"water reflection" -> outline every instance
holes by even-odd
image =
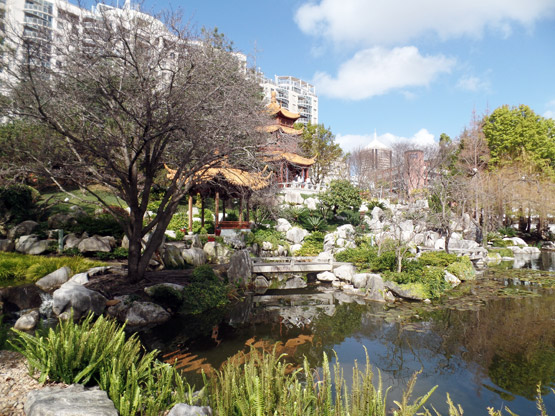
[[[250,347],[268,350],[277,342],[278,352],[287,353],[293,363],[298,364],[306,356],[311,366],[321,366],[323,352],[332,356],[336,352],[345,370],[346,380],[351,377],[350,371],[355,359],[364,363],[364,347],[368,350],[372,365],[381,371],[384,384],[393,386],[388,399],[397,401],[414,371],[422,370],[415,395],[423,394],[436,384],[440,386],[430,401],[443,415],[447,413],[445,398],[448,391],[454,401],[463,405],[466,414],[486,414],[487,405],[499,409],[506,405],[519,415],[535,414],[534,398],[537,382],[542,382],[544,395],[550,387],[555,387],[555,292],[544,292],[541,296],[519,297],[499,297],[504,284],[479,281],[461,289],[469,295],[445,300],[443,305],[406,304],[394,307],[376,303],[360,304],[332,294],[310,291],[297,293],[275,292],[263,297],[252,297],[234,311],[228,312],[225,320],[217,326],[217,335],[214,339],[214,326],[211,322],[199,338],[197,330],[193,341],[189,327],[191,322],[171,322],[163,332],[151,333],[150,344],[165,351],[167,360],[177,359],[186,371],[210,371],[241,351],[248,352]],[[555,394],[544,397],[548,410],[555,413]]]
[[[555,271],[555,251],[541,251],[540,253],[532,254],[518,254],[514,256],[513,268],[518,269],[527,269],[549,271]]]

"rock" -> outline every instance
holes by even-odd
[[[273,250],[273,244],[271,242],[263,241],[262,244],[262,250],[265,251],[269,251]]]
[[[231,250],[226,246],[217,242],[208,242],[204,245],[203,249],[207,257],[209,262],[212,263],[221,264],[228,263],[231,255]]]
[[[264,276],[258,275],[255,279],[253,283],[254,287],[258,289],[270,288],[270,283]]]
[[[385,214],[383,210],[380,207],[376,206],[372,209],[371,213],[372,219],[378,222],[380,222],[385,218]]]
[[[193,406],[183,403],[178,403],[171,409],[167,416],[211,416],[213,415],[211,407],[206,406]]]
[[[86,284],[89,280],[89,276],[87,272],[83,272],[85,273],[79,273],[72,276],[68,281],[69,282],[82,285]],[[64,283],[65,284],[68,282]]]
[[[306,288],[307,284],[305,280],[298,276],[296,276],[286,281],[284,289],[295,289]]]
[[[26,235],[30,235],[38,229],[39,225],[36,221],[28,220],[24,221],[13,228],[9,231],[8,236],[10,239],[14,239],[18,237]]]
[[[55,314],[58,315],[73,308],[75,317],[79,317],[84,313],[91,311],[98,315],[102,313],[106,304],[106,298],[99,293],[89,289],[81,285],[73,283],[67,283],[55,291],[54,290],[52,309]]]
[[[367,274],[366,293],[366,299],[374,301],[383,302],[386,300],[385,295],[386,291],[382,277],[378,274],[373,274],[369,273]]]
[[[337,278],[349,282],[351,282],[353,277],[355,273],[355,269],[353,265],[351,264],[344,264],[334,269],[333,272]]]
[[[0,239],[0,252],[9,252],[14,250],[15,249],[15,245],[12,240],[8,239]]]
[[[169,320],[171,316],[162,306],[149,302],[133,302],[131,306],[126,311],[124,320],[127,322],[127,326],[134,329],[141,328],[147,328],[152,326],[161,324]]]
[[[29,392],[26,399],[24,408],[26,416],[117,416],[118,414],[113,403],[108,397],[107,393],[95,387],[90,389],[86,389],[81,385],[74,384],[66,388],[58,387],[47,387]]]
[[[327,282],[332,282],[336,280],[337,280],[337,278],[334,273],[327,271],[323,272],[316,275],[316,277],[318,281]]]
[[[515,246],[520,246],[527,247],[528,245],[524,240],[518,237],[507,237],[503,238],[503,241],[509,241]]]
[[[38,280],[35,284],[37,286],[42,290],[46,292],[50,292],[58,288],[63,284],[68,281],[72,273],[71,269],[69,267],[65,266],[45,276]]]
[[[38,287],[33,284],[29,284],[27,285],[0,288],[0,300],[3,304],[4,313],[8,312],[12,312],[40,307],[42,302],[41,295],[43,293]]]
[[[282,232],[286,232],[290,230],[292,227],[292,226],[287,219],[281,218],[280,217],[277,221],[277,222],[275,227],[276,231]]]
[[[96,235],[88,238],[84,238],[77,246],[78,250],[82,253],[93,252],[110,252],[115,245],[115,238],[110,236],[103,237]]]
[[[352,284],[355,288],[359,288],[366,287],[367,283],[367,274],[365,273],[358,273],[360,274],[355,274],[352,279]]]
[[[310,197],[304,200],[304,204],[307,208],[311,210],[315,210],[318,208],[318,204],[319,202],[317,199]]]
[[[336,233],[338,237],[338,238],[342,238],[346,240],[349,240],[354,239],[356,232],[354,227],[350,224],[346,224],[337,228]]]
[[[194,247],[189,249],[184,249],[180,252],[183,258],[186,263],[194,266],[198,266],[206,264],[206,255],[203,249]]]
[[[418,300],[420,301],[425,299],[425,297],[410,288],[405,287],[393,282],[389,281],[385,281],[384,284],[385,287],[396,295],[403,298],[413,300]]]
[[[81,241],[86,238],[88,238],[88,234],[84,233],[80,236],[74,233],[71,233],[64,237],[64,248],[67,249],[73,248],[78,246]]]
[[[435,250],[439,250],[441,251],[445,250],[445,239],[443,238],[438,238],[434,243],[434,248]]]
[[[250,279],[252,274],[253,262],[249,255],[249,252],[246,250],[241,250],[236,252],[232,255],[230,259],[230,264],[227,273],[228,278],[231,284],[239,284],[244,287]]]
[[[181,250],[179,247],[169,244],[165,244],[162,253],[162,261],[165,267],[169,269],[180,269],[184,267],[185,261],[181,254]]]
[[[293,255],[297,252],[302,248],[302,245],[300,244],[294,244],[290,246],[290,251]]]
[[[364,221],[367,225],[369,229],[370,230],[374,232],[380,232],[384,229],[384,224],[378,220],[377,219],[365,217]]]
[[[295,244],[300,244],[309,233],[308,231],[302,228],[298,227],[293,227],[287,231],[286,235],[286,239],[291,242]]]
[[[331,252],[333,251],[335,247],[336,239],[337,238],[335,233],[327,233],[324,238],[324,242],[323,246],[324,252]]]
[[[66,213],[56,213],[49,217],[47,221],[49,229],[63,229],[69,226],[77,224],[77,221],[74,215]]]
[[[461,283],[461,280],[451,273],[446,270],[444,272],[444,280],[449,283],[453,288],[457,286]]]
[[[240,250],[246,248],[246,244],[244,240],[244,234],[237,234],[239,235],[232,234],[234,235],[230,235],[224,236],[224,243],[229,246],[235,250]]]
[[[14,326],[15,329],[22,331],[29,331],[35,328],[38,322],[39,318],[39,311],[34,310],[20,317],[19,317]]]
[[[169,283],[165,282],[167,283],[162,283],[147,287],[144,288],[144,292],[149,296],[153,296],[156,290],[163,287],[169,288],[179,292],[183,291],[184,287],[184,286],[177,284],[173,283]]]
[[[24,254],[35,255],[39,255],[44,253],[49,248],[50,241],[46,240],[40,240],[37,236],[33,235],[25,235],[20,237],[16,240],[15,247],[16,251]]]
[[[89,278],[97,275],[106,273],[109,270],[113,268],[114,267],[108,266],[100,266],[98,267],[94,267],[90,269],[86,272]]]

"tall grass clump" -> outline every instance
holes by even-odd
[[[18,253],[4,252],[0,252],[0,285],[16,284],[33,282],[56,270],[65,266],[69,267],[73,273],[78,273],[83,272],[93,267],[102,266],[106,263],[86,259],[81,257],[52,257],[28,255]]]
[[[101,389],[106,391],[121,415],[156,415],[191,397],[191,391],[174,367],[160,362],[155,358],[159,351],[145,352],[136,334],[126,339],[124,328],[112,320],[100,317],[93,322],[93,315],[89,314],[80,324],[74,323],[72,319],[60,322],[56,328],[35,336],[15,330],[18,336],[12,343],[13,347],[27,358],[30,374],[39,373],[39,383],[49,380],[67,383],[98,384]]]
[[[250,353],[241,355],[226,363],[209,382],[209,388],[212,407],[217,415],[236,415],[249,416],[272,415],[303,416],[307,415],[322,416],[385,416],[387,411],[386,404],[387,390],[383,390],[380,376],[376,388],[374,384],[374,376],[367,356],[364,372],[354,362],[352,388],[348,388],[340,366],[337,362],[332,368],[325,353],[321,373],[310,368],[306,359],[302,367],[297,368],[286,362],[282,354],[260,352],[253,349]],[[398,410],[396,414],[406,416],[415,415],[434,391],[435,387],[426,394],[411,402],[410,398],[414,384],[412,380],[401,401],[396,403]]]

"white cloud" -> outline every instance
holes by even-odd
[[[376,0],[317,0],[307,2],[298,9],[295,15],[295,20],[300,29],[305,33],[332,41],[337,44],[360,44],[365,45],[405,43],[411,39],[432,33],[443,39],[463,37],[480,37],[487,28],[495,30],[505,37],[509,35],[514,24],[530,26],[539,19],[555,16],[555,2],[551,0],[456,0],[452,1],[438,0],[419,0],[415,1],[397,0],[380,1]]]
[[[546,106],[548,109],[548,110],[544,112],[543,117],[555,119],[555,100],[550,100],[546,105]]]
[[[489,82],[478,77],[474,76],[462,76],[458,81],[456,86],[460,89],[473,92],[482,91],[489,91],[490,87]]]
[[[370,143],[375,140],[388,147],[391,147],[397,144],[408,144],[415,147],[425,147],[438,144],[434,137],[427,129],[423,128],[410,137],[397,136],[391,133],[387,133],[380,135],[344,135],[338,134],[336,137],[336,143],[338,143],[345,152],[349,152],[361,147],[365,147]]]
[[[455,60],[442,55],[434,56],[422,56],[416,47],[410,46],[395,48],[391,50],[380,47],[369,48],[356,53],[351,59],[341,65],[335,78],[326,73],[316,72],[313,81],[320,95],[339,98],[358,100],[369,98],[373,96],[384,94],[392,90],[418,86],[426,86],[437,77],[440,73],[449,72],[455,64]]]

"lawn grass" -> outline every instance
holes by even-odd
[[[78,189],[71,191],[72,197],[68,195],[68,193],[58,191],[58,192],[43,193],[41,196],[42,201],[48,201],[49,205],[53,205],[51,209],[52,213],[68,212],[71,206],[75,205],[80,207],[86,212],[90,214],[94,213],[95,209],[99,208],[98,199],[92,194]],[[97,194],[109,205],[121,206],[122,208],[126,208],[127,204],[121,199],[105,188],[98,185],[93,187],[94,192]],[[65,201],[67,197],[68,201]]]
[[[35,256],[16,253],[8,253],[0,252],[0,286],[11,286],[31,283],[62,267],[67,266],[75,273],[83,272],[93,267],[102,266],[107,265],[103,262],[90,260],[79,256],[71,257],[67,257],[63,256],[59,257]]]

